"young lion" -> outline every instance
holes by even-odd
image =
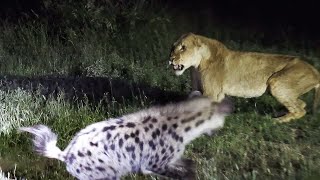
[[[234,51],[229,49],[219,41],[190,33],[180,37],[174,44],[170,55],[170,59],[169,63],[172,65],[176,75],[181,75],[187,68],[192,67],[199,72],[192,76],[192,82],[194,90],[203,90],[204,95],[211,97],[214,102],[219,102],[227,95],[247,98],[260,96],[269,88],[272,95],[282,104],[288,109],[289,113],[276,119],[280,122],[288,122],[291,120],[300,118],[305,115],[305,102],[298,97],[314,88],[315,88],[315,95],[313,109],[314,113],[320,100],[320,74],[314,67],[297,57],[284,55]],[[201,78],[201,85],[197,82]]]

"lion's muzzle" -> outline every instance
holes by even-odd
[[[173,65],[173,69],[176,70],[180,70],[180,71],[184,69],[184,65],[177,64],[179,65]]]
[[[180,71],[184,69],[184,65],[180,64],[176,64],[171,60],[169,60],[169,65],[172,65],[174,70],[176,71],[179,70]]]

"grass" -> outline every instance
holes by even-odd
[[[15,180],[18,178],[14,178],[15,176],[15,174],[11,175],[13,174],[7,173],[2,172],[1,168],[0,170],[0,179],[3,180],[11,180],[12,178],[12,176]]]
[[[198,179],[306,179],[317,174],[320,162],[319,140],[318,136],[320,131],[319,118],[309,115],[298,121],[287,124],[274,124],[270,116],[265,116],[257,113],[257,111],[241,113],[242,109],[238,109],[236,113],[228,118],[225,127],[213,137],[201,137],[188,146],[185,155],[194,159],[197,163]],[[122,106],[96,107],[94,110],[85,103],[80,103],[75,106],[64,101],[63,98],[57,99],[47,99],[47,103],[40,108],[41,115],[39,121],[52,127],[59,135],[58,147],[65,147],[76,132],[87,125],[105,118],[118,116],[118,115],[131,112],[142,108],[140,104],[127,104]],[[30,179],[73,179],[66,171],[63,163],[38,156],[32,152],[31,141],[25,134],[17,133],[14,129],[8,134],[2,134],[1,137],[3,144],[1,145],[0,156],[1,167],[6,172],[12,172],[15,170],[15,176]],[[136,175],[127,177],[124,179],[151,179],[147,176]],[[39,122],[34,121],[21,123],[25,126]],[[11,101],[5,101],[8,108],[12,105],[6,103]],[[35,98],[35,102],[41,101],[41,99]],[[236,103],[247,104],[243,101]],[[21,100],[21,105],[26,102]]]
[[[199,30],[192,26],[192,20],[186,21],[170,19],[154,19],[145,25],[136,26],[128,32],[119,32],[113,37],[107,32],[94,30],[89,28],[80,31],[71,28],[64,32],[64,36],[56,35],[49,35],[50,28],[43,24],[39,25],[29,24],[8,25],[0,27],[0,69],[1,75],[19,75],[27,78],[37,76],[50,75],[104,77],[119,78],[128,82],[143,83],[151,87],[157,87],[167,91],[176,91],[182,94],[188,93],[190,88],[188,76],[175,77],[167,65],[167,58],[171,45],[182,32]],[[234,98],[236,106],[236,112],[228,118],[225,127],[213,137],[204,136],[196,140],[188,146],[185,155],[197,161],[198,179],[204,180],[219,179],[316,179],[320,177],[319,171],[320,167],[320,116],[319,111],[313,117],[310,113],[300,120],[285,124],[274,124],[271,115],[282,108],[272,97],[267,94],[261,97],[253,99]],[[33,152],[29,136],[16,132],[16,127],[24,126],[38,123],[49,125],[59,136],[58,146],[64,149],[75,133],[87,125],[110,117],[114,117],[150,106],[152,102],[141,94],[134,94],[142,98],[125,99],[121,101],[107,100],[103,99],[99,102],[94,104],[87,99],[70,101],[65,99],[63,92],[57,96],[44,96],[39,92],[29,92],[22,86],[19,90],[0,90],[0,110],[1,114],[0,123],[0,166],[4,174],[10,173],[12,177],[32,179],[73,179],[67,172],[63,163],[38,156]],[[286,40],[270,45],[262,43],[263,34],[253,33],[245,29],[233,30],[224,26],[218,26],[214,25],[207,25],[202,34],[218,38],[233,49],[299,55],[306,57],[308,61],[319,69],[319,51],[308,48],[291,40],[284,36]],[[139,175],[131,175],[124,178],[137,180],[150,179],[156,179],[155,177]],[[309,93],[303,97],[308,103],[307,109],[310,110],[313,94]],[[176,25],[180,22],[181,26]]]

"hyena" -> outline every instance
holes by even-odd
[[[182,102],[155,107],[143,110],[117,118],[110,119],[92,124],[78,132],[64,151],[61,151],[56,145],[57,139],[57,135],[44,125],[36,125],[32,127],[23,127],[19,130],[28,132],[34,135],[33,140],[33,144],[36,152],[49,158],[54,158],[64,162],[69,173],[78,179],[85,180],[99,179],[108,180],[119,180],[121,176],[127,175],[129,173],[136,173],[149,174],[176,179],[195,179],[196,177],[193,160],[182,158],[186,145],[201,135],[223,127],[225,116],[229,114],[232,108],[230,102],[226,101],[219,103],[213,103],[207,98],[202,96],[200,97],[194,97]]]

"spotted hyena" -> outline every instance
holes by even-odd
[[[151,174],[178,179],[195,179],[195,172],[192,160],[182,158],[185,147],[188,143],[202,134],[216,130],[222,127],[224,123],[224,117],[230,113],[231,108],[230,103],[224,101],[220,103],[213,103],[207,98],[202,96],[192,98],[182,102],[158,107],[154,107],[124,116],[95,123],[88,126],[80,131],[76,135],[64,151],[61,151],[56,145],[57,139],[57,135],[50,130],[47,126],[41,125],[20,128],[21,131],[26,131],[34,135],[33,141],[36,152],[46,157],[58,159],[66,163],[67,171],[78,179],[85,180],[99,179],[110,180],[119,180],[121,176],[131,173],[136,173]]]

